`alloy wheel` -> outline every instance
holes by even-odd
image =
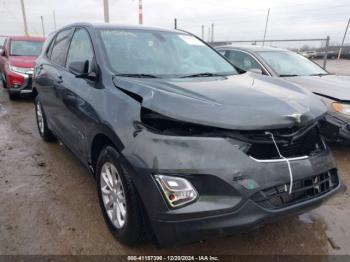
[[[38,125],[40,133],[41,134],[45,133],[44,132],[44,119],[42,110],[40,102],[37,102],[36,110]]]
[[[116,228],[121,229],[125,225],[127,213],[125,193],[122,183],[121,178],[117,169],[111,162],[107,162],[102,165],[100,180],[100,184],[103,203],[106,211],[110,220]]]

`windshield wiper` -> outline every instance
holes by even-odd
[[[278,76],[283,77],[291,77],[298,76],[300,75],[292,74],[283,74]]]
[[[311,74],[308,76],[320,76],[329,75],[326,73],[321,73],[317,74]]]
[[[204,73],[200,73],[189,75],[182,76],[179,78],[185,78],[200,77],[207,77],[222,76],[226,76],[222,74],[221,74],[206,72]]]
[[[124,73],[119,73],[121,74],[116,74],[116,76],[129,77],[144,78],[160,78],[160,77],[155,75],[149,74],[140,74]]]

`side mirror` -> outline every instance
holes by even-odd
[[[5,49],[4,51],[3,47],[0,47],[0,56],[5,56]]]
[[[89,61],[87,60],[85,61],[81,61],[73,62],[68,65],[69,71],[73,74],[78,78],[83,78],[95,81],[97,77],[95,72],[89,72]]]
[[[252,68],[247,71],[252,72],[258,74],[263,74],[263,71],[259,68]]]

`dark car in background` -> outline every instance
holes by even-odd
[[[3,87],[8,89],[10,99],[16,99],[22,94],[27,94],[32,92],[32,79],[34,62],[41,52],[45,39],[40,37],[14,36],[10,36],[5,39],[3,48],[0,54],[0,70]]]
[[[318,96],[328,106],[328,112],[325,123],[322,128],[322,132],[329,141],[350,141],[350,76],[341,76],[329,74],[326,70],[322,68],[317,64],[302,56],[294,52],[288,50],[270,47],[252,46],[226,46],[218,47],[217,50],[227,58],[232,64],[245,71],[252,71],[297,84],[309,90]]]
[[[158,243],[163,246],[196,241],[215,235],[226,235],[241,230],[249,230],[281,216],[300,213],[319,205],[341,187],[337,170],[329,148],[323,142],[319,134],[318,123],[327,110],[323,103],[310,92],[290,83],[252,73],[238,74],[234,67],[209,46],[197,38],[185,32],[145,27],[102,25],[80,23],[65,27],[51,36],[36,63],[33,86],[36,95],[35,108],[39,132],[43,139],[49,141],[58,138],[74,153],[96,178],[100,206],[106,222],[113,235],[122,243],[135,244],[142,240],[147,232],[152,231]]]

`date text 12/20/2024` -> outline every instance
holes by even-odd
[[[172,255],[164,256],[160,256],[156,255],[158,256],[129,256],[127,257],[128,261],[219,261],[220,259],[216,256],[208,256],[204,255],[194,256],[170,256]]]

